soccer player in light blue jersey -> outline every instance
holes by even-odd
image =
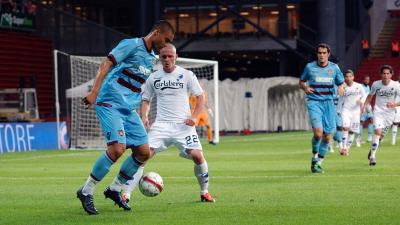
[[[112,50],[104,61],[100,64],[92,90],[83,100],[85,106],[95,105],[95,109],[108,147],[106,151],[97,159],[87,180],[82,188],[77,191],[77,196],[80,200],[85,211],[89,214],[98,214],[93,202],[93,196],[95,185],[104,178],[112,166],[125,151],[127,148],[131,148],[133,152],[122,164],[119,173],[104,192],[105,197],[114,201],[117,205],[125,210],[131,210],[130,206],[123,200],[120,193],[122,185],[131,180],[143,163],[148,160],[150,153],[147,134],[142,122],[136,111],[141,102],[141,86],[146,80],[152,71],[156,61],[156,57],[152,49],[159,50],[169,43],[173,41],[174,35],[174,30],[170,23],[166,21],[159,21],[154,26],[148,35],[142,38],[124,39]]]
[[[304,90],[307,95],[307,105],[309,114],[309,118],[313,129],[312,148],[312,154],[311,169],[312,173],[323,173],[324,171],[321,166],[327,152],[331,135],[335,130],[336,123],[335,119],[336,111],[334,103],[335,91],[335,85],[337,85],[337,95],[342,96],[344,91],[343,86],[344,79],[343,74],[337,64],[329,61],[330,47],[326,44],[321,43],[316,48],[317,60],[307,64],[300,78],[299,86]]]

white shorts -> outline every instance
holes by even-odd
[[[396,107],[396,114],[394,119],[394,123],[400,123],[400,107]]]
[[[394,120],[395,114],[378,113],[374,113],[373,122],[375,129],[383,129],[383,128],[392,126]]]
[[[342,114],[342,119],[343,127],[348,128],[349,128],[350,131],[357,133],[359,133],[360,125],[360,112],[354,111],[356,112],[343,111]]]
[[[180,123],[166,122],[155,122],[151,127],[148,135],[150,148],[154,149],[155,153],[161,152],[165,150],[172,145],[174,145],[178,148],[180,152],[180,156],[186,158],[190,158],[188,155],[187,149],[195,149],[202,150],[202,146],[199,139],[196,131],[195,126],[189,126],[185,124]]]

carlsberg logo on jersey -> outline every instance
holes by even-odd
[[[376,91],[377,95],[381,96],[382,97],[391,97],[395,95],[395,92],[394,88],[389,89],[391,90],[385,90],[379,89]]]
[[[344,94],[344,96],[360,95],[361,95],[361,89],[357,88],[356,88],[353,90],[349,90],[349,88],[346,88]]]
[[[154,85],[155,89],[161,89],[159,90],[170,89],[182,89],[184,85],[184,83],[179,81],[179,79],[175,80],[177,81],[165,80],[156,80],[154,81]]]

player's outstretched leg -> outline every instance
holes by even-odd
[[[137,172],[138,168],[144,163],[136,159],[133,154],[125,160],[121,166],[119,174],[115,177],[113,181],[110,185],[104,192],[105,197],[110,199],[114,201],[114,203],[125,210],[131,210],[131,208],[127,203],[122,197],[121,193],[122,187],[127,181],[132,179],[133,175]]]
[[[81,202],[84,210],[88,213],[92,215],[93,214],[99,214],[94,205],[93,199],[93,195],[95,187],[95,186],[98,182],[104,178],[104,177],[109,171],[114,162],[111,158],[111,157],[107,150],[98,158],[94,165],[91,173],[83,187],[78,190],[77,193],[77,197]]]
[[[376,164],[376,151],[378,150],[379,144],[380,143],[379,140],[380,136],[378,135],[374,135],[372,141],[370,150],[368,154],[369,165],[371,166],[375,166]]]
[[[143,166],[140,166],[137,171],[133,176],[133,179],[127,181],[122,187],[122,192],[121,190],[122,197],[128,204],[131,198],[131,194],[138,184],[143,174],[144,168]]]
[[[318,158],[313,158],[312,162],[312,166],[311,169],[312,173],[324,173],[324,171],[322,167],[322,163],[328,150],[329,140],[324,139],[320,144],[318,154]]]
[[[209,180],[208,165],[205,159],[201,150],[196,149],[194,150],[190,150],[190,154],[192,159],[193,159],[194,165],[194,173],[198,181],[200,188],[200,198],[202,202],[211,202],[211,203],[215,202],[215,200],[208,191],[209,184]]]
[[[87,194],[89,195],[85,195],[82,193],[82,189],[79,189],[77,192],[77,198],[79,198],[82,204],[83,209],[90,215],[94,215],[98,214],[98,212],[94,205],[93,199],[93,195]]]

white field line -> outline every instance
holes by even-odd
[[[19,158],[1,159],[0,157],[0,162],[18,161],[31,160],[40,159],[44,159],[51,158],[51,159],[55,158],[72,157],[76,157],[86,155],[91,152],[74,152],[76,153],[64,154],[58,154],[42,155],[34,156]],[[13,154],[15,153],[10,153]]]
[[[272,149],[266,149],[263,151],[257,150],[257,152],[251,152],[253,151],[245,152],[212,152],[212,157],[225,156],[254,156],[280,155],[303,154],[311,153],[311,149],[291,151],[289,152],[272,151]],[[66,154],[58,154],[42,155],[27,157],[19,158],[1,159],[0,157],[0,162],[25,161],[44,159],[65,158],[69,158],[84,156],[90,156],[91,151],[86,152],[83,151]],[[175,149],[171,149],[160,153],[154,157],[177,157],[180,152]],[[124,154],[130,154],[130,151],[128,151]],[[205,154],[212,150],[207,151],[206,149]]]
[[[245,142],[259,142],[273,140],[282,139],[283,137],[286,138],[290,138],[297,137],[301,136],[307,139],[307,138],[311,140],[312,135],[311,132],[308,138],[308,136],[304,137],[305,135],[304,133],[300,134],[293,134],[281,136],[269,136],[267,135],[262,137],[252,138],[247,138],[247,139],[242,136],[237,136],[237,138],[233,139],[231,136],[230,139],[224,139],[222,138],[220,142],[223,143],[228,143]]]
[[[313,179],[320,178],[339,178],[370,177],[400,177],[400,174],[361,174],[355,175],[357,174],[351,175],[329,175],[312,174],[308,175],[287,175],[279,176],[281,175],[263,176],[213,176],[209,178],[213,179],[226,180],[249,179],[277,179],[298,178],[309,178]],[[84,180],[86,177],[80,177],[76,176],[70,177],[16,177],[8,177],[0,176],[0,180],[76,180],[74,179]],[[196,178],[193,176],[163,176],[163,178],[167,180],[169,179],[173,180],[192,179]]]

